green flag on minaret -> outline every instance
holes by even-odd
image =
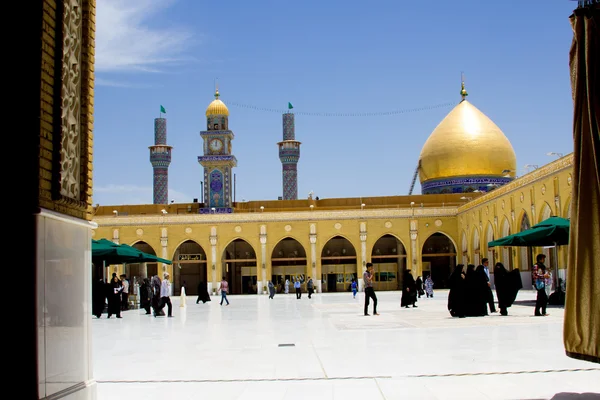
[[[291,102],[288,102],[288,109],[291,109],[289,110],[293,109],[293,104],[292,106]]]
[[[167,114],[166,113],[166,110],[165,109],[161,104],[160,108],[160,112],[163,113]]]

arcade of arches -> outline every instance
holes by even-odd
[[[475,193],[464,199],[452,194],[330,200],[326,209],[319,210],[319,201],[298,201],[285,202],[287,208],[269,210],[276,202],[246,202],[239,212],[223,215],[177,213],[177,209],[187,209],[179,204],[173,211],[166,204],[169,214],[163,215],[155,205],[100,207],[95,218],[98,226],[93,236],[133,245],[143,251],[174,260],[173,265],[148,265],[110,266],[113,270],[141,277],[168,270],[172,276],[174,294],[178,295],[184,282],[188,294],[196,294],[197,284],[206,280],[209,291],[215,289],[223,275],[229,281],[231,294],[262,294],[269,280],[273,281],[279,291],[284,290],[284,282],[299,279],[305,289],[307,277],[312,277],[318,292],[339,292],[349,290],[351,279],[357,279],[362,289],[362,274],[367,261],[375,264],[375,290],[397,290],[401,288],[403,272],[409,269],[414,276],[431,274],[437,288],[445,288],[451,270],[459,263],[479,263],[485,257],[493,264],[500,261],[509,269],[520,269],[525,288],[530,284],[530,271],[534,255],[541,252],[546,253],[551,267],[557,266],[559,275],[564,278],[567,250],[565,245],[555,252],[551,249],[489,248],[487,242],[528,228],[553,215],[568,218],[570,213],[572,155],[568,155],[488,193]],[[363,202],[366,206],[349,207],[355,200]],[[415,209],[409,204],[416,200],[423,205]],[[378,206],[369,208],[368,201],[378,202]]]

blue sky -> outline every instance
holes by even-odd
[[[94,146],[94,202],[102,205],[152,203],[152,174],[148,146],[153,145],[153,121],[162,105],[167,109],[168,143],[174,147],[169,174],[169,199],[185,203],[200,197],[202,139],[198,136],[205,123],[204,111],[213,98],[215,78],[230,112],[229,126],[234,132],[233,152],[238,159],[236,200],[276,199],[282,193],[281,168],[276,143],[282,139],[281,114],[236,106],[232,103],[282,110],[292,101],[296,113],[372,113],[414,109],[460,101],[460,75],[464,70],[469,100],[502,129],[516,150],[519,176],[527,164],[543,165],[553,160],[547,152],[572,152],[572,106],[568,62],[572,33],[568,18],[577,3],[559,0],[504,1],[458,0],[345,2],[329,0],[280,1],[126,0],[100,0],[97,5],[97,35]],[[296,139],[302,142],[298,173],[299,198],[305,198],[311,189],[320,198],[400,195],[407,194],[423,143],[453,106],[393,115],[358,117],[296,116]]]

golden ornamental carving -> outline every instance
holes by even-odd
[[[413,216],[410,209],[393,209],[336,211],[288,212],[272,213],[206,214],[202,215],[196,214],[168,214],[164,216],[160,214],[153,215],[103,216],[97,216],[93,219],[100,226],[122,226],[167,225],[172,226],[176,225],[205,224],[244,223],[289,222],[345,220],[368,219],[381,219],[400,218],[404,219],[414,217],[424,218],[445,217],[457,217],[458,207],[447,207],[434,207],[421,209],[418,215]],[[216,236],[216,227],[214,234]]]
[[[546,190],[546,185],[544,185],[546,184],[542,185],[541,190],[542,195],[545,194]]]
[[[234,229],[236,233],[241,233],[242,231],[242,227],[238,225],[237,227],[236,225]]]
[[[185,233],[189,235],[190,234],[192,233],[192,228],[190,227],[186,227],[185,229]]]
[[[290,232],[292,230],[292,226],[288,224],[289,225],[285,225],[284,229],[286,232]]]
[[[81,117],[81,78],[82,36],[82,0],[64,0],[63,25],[61,111],[60,175],[60,195],[76,201],[80,201],[81,183],[81,150],[82,146]]]
[[[139,228],[136,231],[136,235],[141,237],[141,235],[142,237],[144,233],[143,229]]]
[[[522,203],[524,200],[524,194],[525,193],[521,192],[520,197],[520,202]]]
[[[440,228],[443,224],[442,220],[438,219],[434,221],[434,225],[439,228],[439,226]]]
[[[390,229],[392,226],[392,222],[390,221],[386,221],[384,225],[386,228]]]
[[[334,227],[336,230],[340,230],[342,228],[342,224],[340,223],[336,223],[335,222]]]

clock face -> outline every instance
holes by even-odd
[[[217,139],[212,139],[209,144],[209,146],[210,150],[216,152],[220,151],[223,147],[223,143],[221,140]]]

